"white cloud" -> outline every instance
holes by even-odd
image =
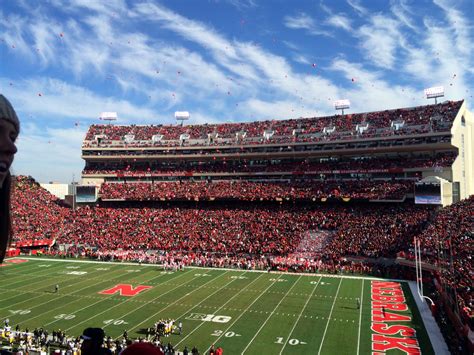
[[[236,8],[241,11],[246,10],[250,8],[254,8],[257,7],[257,2],[254,0],[224,0],[228,3]]]
[[[394,66],[398,47],[402,40],[402,36],[399,29],[399,23],[391,18],[379,14],[373,16],[370,20],[370,24],[361,27],[358,32],[363,50],[363,55],[372,61],[376,65],[383,68],[390,69]]]
[[[13,173],[19,175],[32,175],[37,181],[44,182],[48,182],[52,180],[63,182],[71,182],[73,173],[77,181],[84,166],[84,161],[81,159],[79,154],[82,142],[86,132],[86,127],[66,129],[44,129],[35,124],[30,123],[23,126],[17,145],[18,149],[12,168]]]
[[[345,16],[341,14],[331,14],[333,15],[329,16],[325,22],[326,23],[334,27],[340,28],[346,30],[346,31],[350,31],[352,30],[351,26],[351,22],[350,19]]]
[[[285,16],[283,24],[288,28],[293,29],[301,29],[306,30],[309,34],[314,35],[318,35],[331,36],[331,34],[327,31],[320,29],[317,25],[314,19],[305,13],[300,13],[293,16]]]
[[[327,8],[328,17],[321,22],[303,12],[283,18],[286,28],[303,30],[310,35],[332,35],[323,29],[341,28],[360,42],[362,59],[350,52],[347,57],[329,58],[330,67],[318,64],[318,70],[303,70],[293,62],[309,65],[313,59],[300,43],[280,41],[292,51],[279,54],[254,43],[227,36],[206,23],[187,18],[155,2],[143,2],[128,8],[124,1],[99,2],[80,0],[64,5],[59,0],[52,0],[73,17],[51,20],[40,13],[33,19],[0,13],[0,26],[8,52],[23,59],[26,55],[39,62],[39,69],[50,68],[75,76],[74,84],[41,76],[16,81],[12,87],[7,84],[13,80],[5,77],[0,78],[5,93],[28,121],[36,123],[36,128],[24,129],[23,155],[19,155],[16,169],[27,172],[26,159],[32,159],[35,145],[46,155],[55,147],[65,153],[61,164],[69,166],[65,160],[68,153],[74,158],[73,170],[80,172],[84,163],[78,159],[77,136],[68,143],[67,137],[93,121],[101,111],[117,111],[121,119],[120,123],[173,123],[172,111],[190,109],[193,123],[287,118],[332,114],[332,101],[346,97],[352,101],[352,111],[367,111],[422,104],[422,89],[433,84],[444,84],[447,89],[447,98],[462,98],[470,87],[469,73],[473,70],[472,55],[469,51],[471,29],[469,21],[459,10],[442,0],[434,1],[444,11],[445,21],[434,20],[424,13],[424,22],[416,23],[410,9],[403,0],[392,2],[391,12],[371,14],[355,0],[348,0],[348,4],[362,17],[356,21],[343,14],[334,14]],[[95,82],[107,82],[106,94],[97,94],[94,88]],[[80,128],[57,130],[62,121],[71,127],[74,121],[80,121]],[[404,85],[392,84],[404,80],[410,83]],[[152,33],[143,30],[143,25],[153,29]],[[114,26],[118,15],[122,26]],[[38,174],[47,174],[37,165]],[[163,41],[163,32],[171,40]],[[16,49],[9,48],[10,43],[16,43]],[[64,31],[63,39],[56,36]],[[168,36],[168,31],[179,37]],[[60,170],[50,165],[52,171]],[[33,47],[41,47],[38,53]]]
[[[295,100],[267,101],[259,99],[250,99],[240,104],[240,109],[247,113],[252,113],[251,117],[248,117],[248,120],[266,120],[285,119],[301,117],[312,117],[321,115],[321,112],[317,112],[314,108],[308,107],[304,107]]]
[[[117,112],[125,121],[130,123],[156,120],[157,115],[155,111],[142,106],[135,105],[125,100],[102,96],[82,87],[71,85],[65,82],[49,78],[38,77],[21,81],[15,81],[13,86],[4,85],[12,81],[7,78],[0,78],[0,82],[5,88],[4,92],[5,96],[9,98],[17,109],[27,115],[31,114],[37,116],[49,117],[53,120],[68,120],[73,121],[79,119],[91,121],[99,116],[100,112],[107,111],[112,111]]]
[[[311,64],[308,58],[305,56],[301,54],[296,54],[296,52],[293,56],[293,60],[298,63],[302,64],[307,65]]]
[[[347,88],[344,92],[344,98],[351,100],[351,111],[356,112],[383,110],[391,108],[416,106],[415,105],[420,104],[421,91],[408,86],[393,85],[383,79],[383,72],[368,71],[359,64],[349,62],[345,59],[337,58],[332,63],[331,69],[341,72],[352,85]],[[355,81],[351,82],[354,77]]]
[[[393,2],[391,6],[391,10],[392,12],[399,21],[407,27],[416,32],[418,32],[418,29],[414,23],[410,16],[412,12],[407,4],[402,0],[399,1],[401,2]]]
[[[461,11],[455,8],[456,3],[451,2],[446,0],[433,0],[436,5],[443,9],[445,13],[449,23],[448,30],[454,31],[454,39],[456,44],[456,48],[459,53],[466,56],[472,56],[472,45],[471,34],[473,27],[469,22],[463,15]]]
[[[359,0],[347,0],[347,3],[361,16],[363,16],[367,14],[368,13],[367,9],[366,9],[361,5]]]

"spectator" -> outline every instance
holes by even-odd
[[[108,354],[112,355],[112,352],[108,349],[104,348],[103,346],[105,335],[104,331],[100,328],[86,328],[83,333],[81,337],[83,340],[81,347],[81,354],[84,355],[108,355]]]
[[[20,127],[19,120],[10,102],[2,95],[0,95],[0,264],[5,259],[7,248],[10,242],[12,233],[10,211],[10,200],[11,182],[10,167],[17,149],[15,143],[20,131]]]

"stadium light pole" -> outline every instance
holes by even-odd
[[[344,114],[344,109],[349,109],[350,107],[350,101],[346,99],[341,99],[343,100],[338,100],[334,101],[334,106],[335,110],[341,110],[343,116]]]
[[[75,179],[75,175],[73,172],[72,177],[72,185],[73,191],[72,195],[73,201],[73,213],[75,210],[75,202],[76,196]]]
[[[437,86],[439,87],[434,87],[426,88],[424,91],[426,99],[435,99],[435,104],[437,104],[437,98],[440,97],[444,97],[444,87],[442,86]]]
[[[176,111],[175,114],[175,118],[177,122],[181,121],[181,126],[183,126],[185,120],[189,120],[190,116],[189,112],[187,111]]]
[[[116,121],[117,119],[117,113],[115,112],[102,112],[99,117],[100,120],[108,121],[109,125],[113,122],[111,121]]]

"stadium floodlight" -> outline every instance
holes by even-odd
[[[437,98],[440,97],[444,97],[444,87],[442,86],[436,86],[438,87],[433,87],[425,89],[424,92],[427,100],[428,99],[435,99],[435,104],[437,104]]]
[[[117,113],[115,112],[102,112],[99,117],[100,120],[109,121],[109,123],[110,125],[112,121],[116,121],[117,119]]]
[[[177,121],[181,121],[181,125],[182,127],[185,120],[189,120],[190,116],[189,112],[185,111],[176,111],[175,114],[175,118]]]
[[[340,110],[342,111],[342,115],[344,115],[344,109],[349,109],[350,107],[350,101],[346,99],[343,99],[339,100],[335,100],[334,102],[334,106],[335,110]]]

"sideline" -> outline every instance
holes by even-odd
[[[135,262],[110,262],[106,261],[84,260],[64,259],[60,259],[44,257],[39,257],[17,256],[18,257],[8,258],[4,261],[15,259],[24,259],[29,260],[61,262],[80,263],[86,263],[114,265],[123,265],[139,267],[162,267],[162,264],[152,264],[144,263],[140,264]],[[342,278],[363,280],[381,280],[397,282],[409,282],[408,280],[388,278],[383,278],[358,275],[357,276],[319,273],[301,273],[277,271],[271,271],[271,274],[315,277]],[[233,271],[237,272],[241,271],[261,273],[270,273],[265,270],[250,270],[234,268],[207,267],[199,266],[185,266],[184,269],[199,269],[216,270]]]
[[[415,281],[408,281],[408,284],[419,311],[425,328],[427,332],[432,346],[435,354],[440,355],[449,355],[450,353],[444,338],[437,323],[436,322],[427,303],[422,301],[418,295],[417,287]]]

